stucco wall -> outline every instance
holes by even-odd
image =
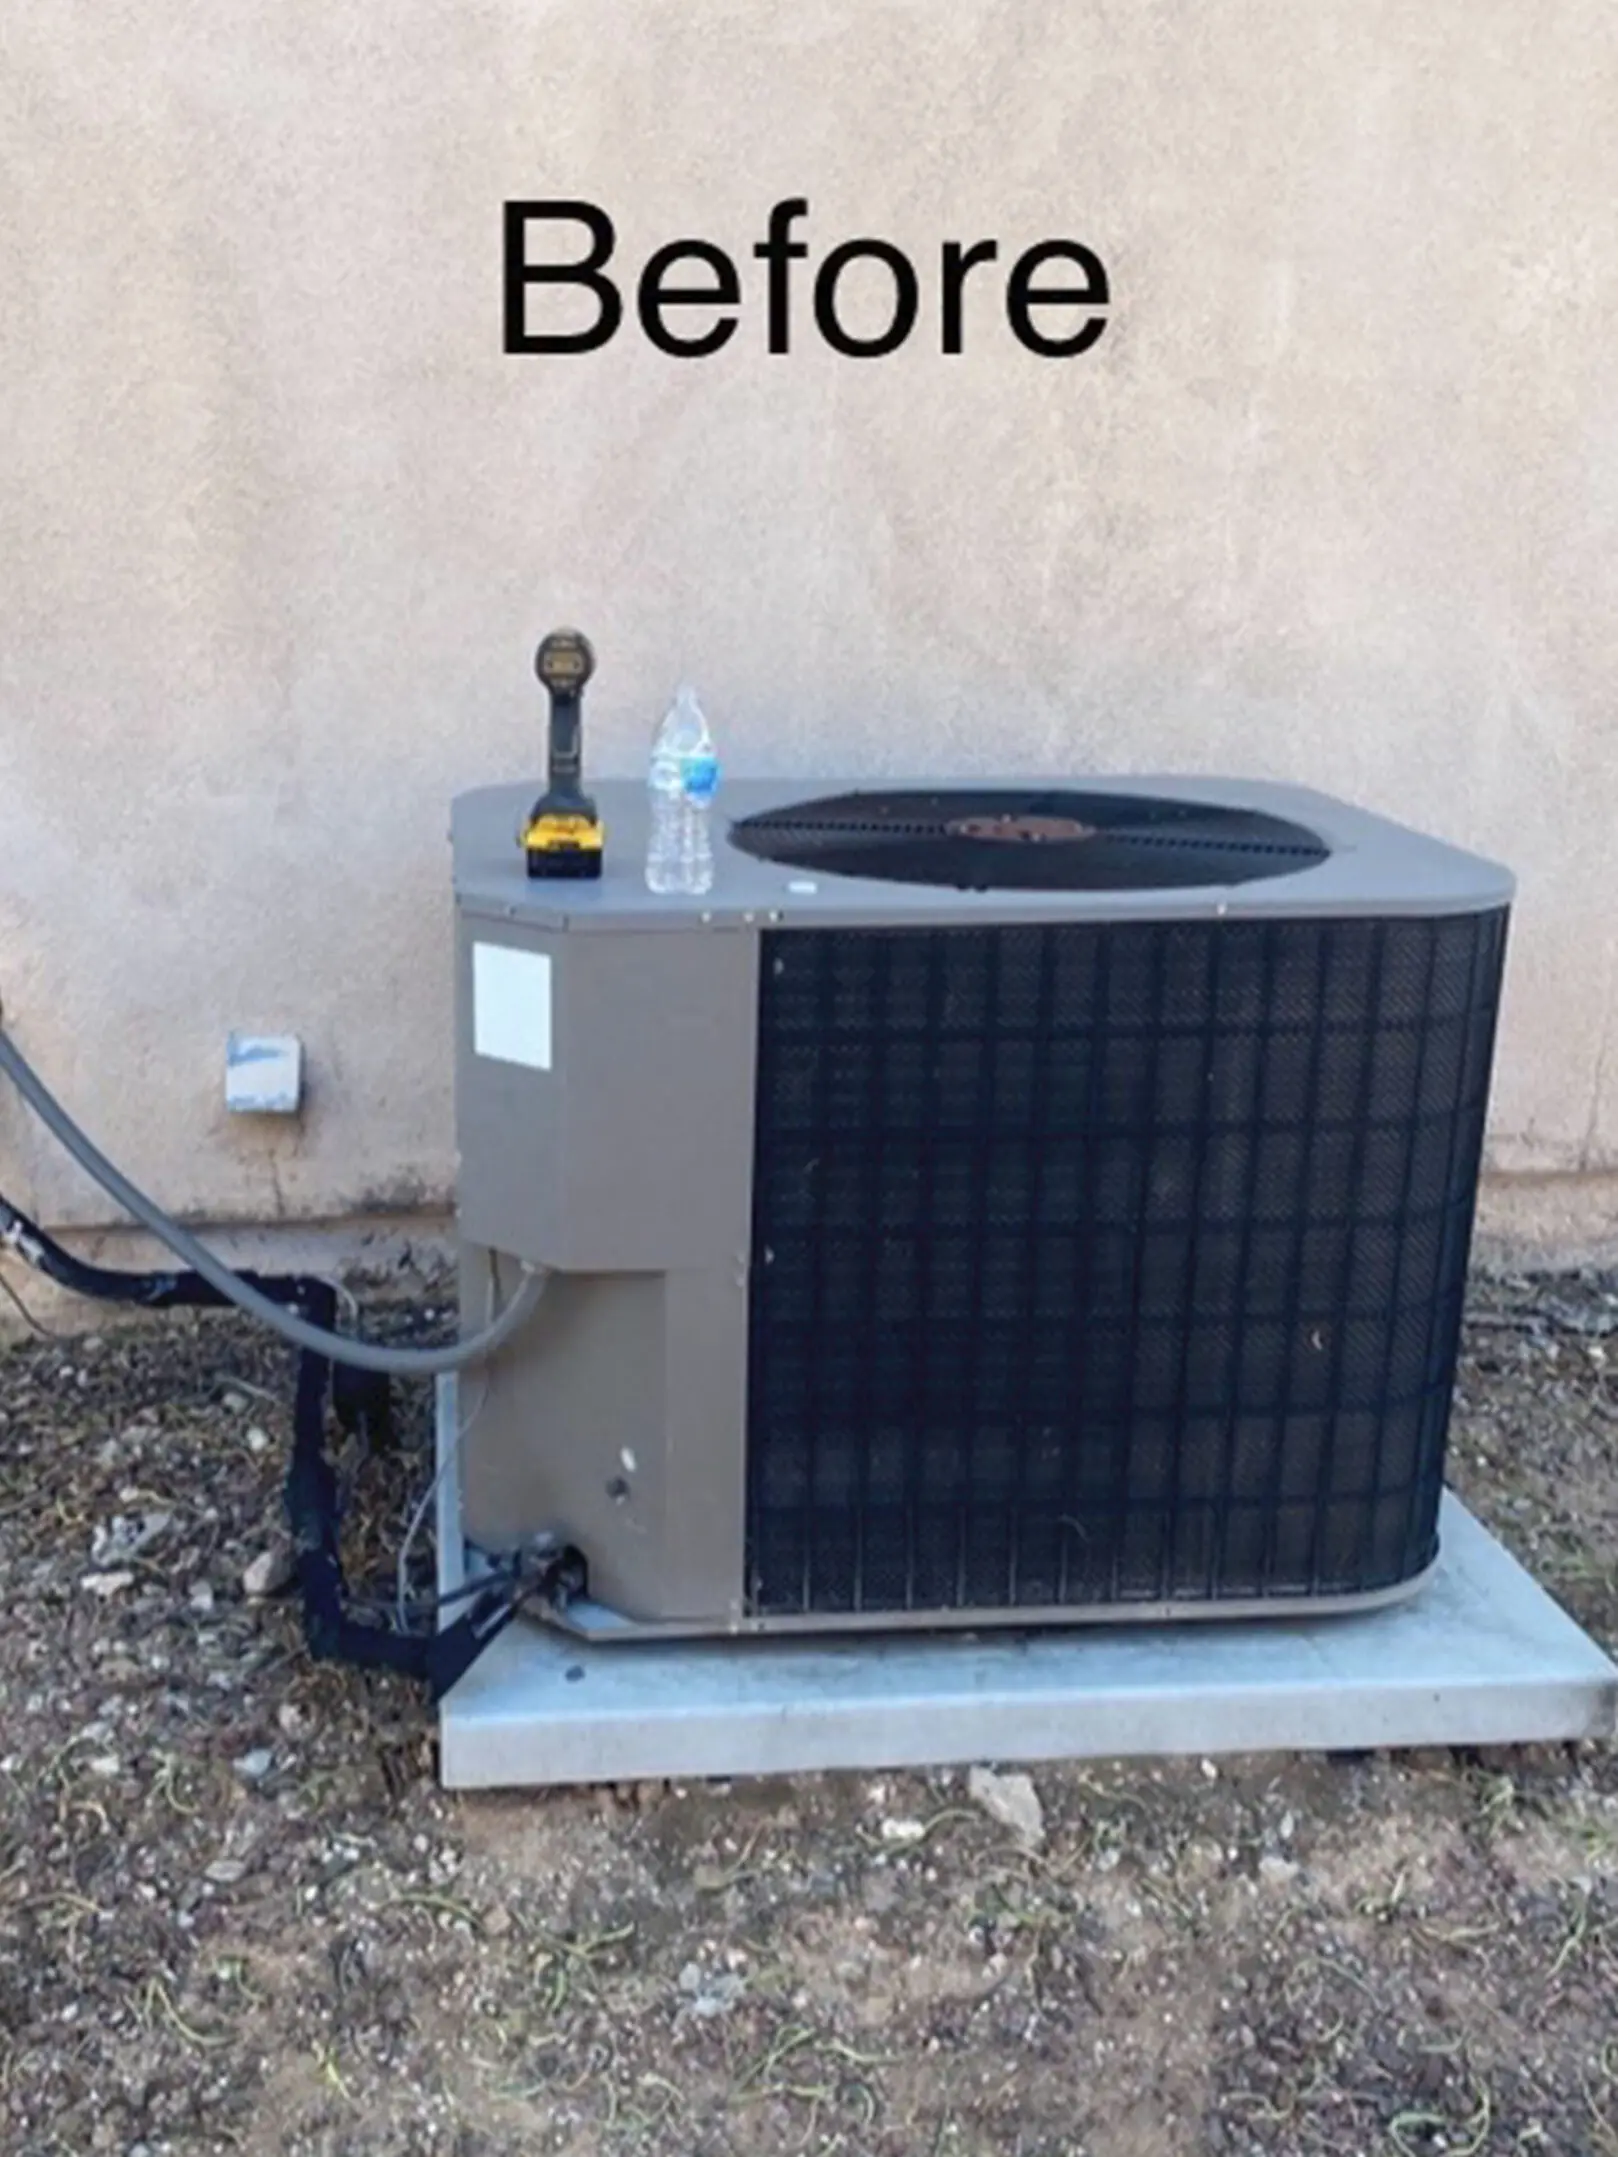
[[[1605,0],[1268,0],[1080,6],[1049,0],[480,0],[473,5],[245,0],[209,10],[6,0],[0,97],[0,371],[8,420],[0,509],[0,990],[18,1037],[115,1154],[174,1203],[216,1218],[317,1214],[442,1195],[451,1183],[445,805],[453,790],[537,767],[536,633],[575,618],[599,645],[589,750],[598,771],[632,770],[671,681],[695,675],[735,770],[1196,768],[1305,776],[1504,857],[1523,878],[1490,1157],[1499,1170],[1562,1172],[1618,1166],[1613,827],[1618,806],[1618,329],[1611,117],[1618,109],[1618,24]],[[803,344],[771,358],[756,309],[726,352],[695,363],[659,356],[631,332],[589,358],[506,358],[500,348],[500,206],[506,197],[584,195],[613,213],[626,257],[694,232],[745,258],[773,199],[800,192],[815,253],[855,232],[889,235],[925,265],[944,238],[1085,239],[1112,273],[1113,323],[1093,354],[1067,364],[1030,357],[974,298],[965,357],[944,359],[926,322],[899,356],[863,364]],[[231,1024],[296,1029],[310,1055],[311,1105],[300,1130],[246,1131],[221,1110],[223,1038]],[[94,1221],[106,1210],[0,1099],[2,1179],[56,1220]]]

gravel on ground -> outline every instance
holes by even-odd
[[[960,1771],[458,1797],[437,1788],[432,1716],[410,1686],[310,1664],[286,1600],[278,1486],[288,1434],[289,1359],[235,1319],[205,1317],[29,1343],[0,1354],[0,2143],[13,2156],[478,2157],[678,2151],[682,2157],[1160,2157],[1160,2153],[1618,2153],[1618,1756],[1607,1746],[1037,1768],[1028,1785]],[[1475,1281],[1452,1442],[1453,1478],[1466,1500],[1604,1644],[1618,1644],[1618,1282],[1590,1274]],[[427,1458],[425,1401],[408,1403],[402,1452],[358,1471],[350,1529],[356,1573],[379,1593]],[[391,1315],[401,1334],[443,1321],[418,1309]]]

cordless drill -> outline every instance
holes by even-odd
[[[558,629],[543,637],[535,657],[535,673],[550,698],[547,789],[534,805],[521,836],[529,878],[599,878],[602,868],[604,831],[594,802],[582,789],[582,694],[594,670],[594,653],[587,639],[575,629]]]

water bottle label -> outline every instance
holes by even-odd
[[[717,758],[711,754],[698,754],[687,757],[684,762],[684,790],[688,800],[700,804],[710,803],[716,794],[719,778],[719,768]]]

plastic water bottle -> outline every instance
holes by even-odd
[[[714,878],[714,860],[709,817],[718,782],[718,763],[708,724],[692,687],[680,687],[654,735],[648,781],[650,798],[650,830],[645,875],[649,889],[656,893],[700,895],[711,889]]]

